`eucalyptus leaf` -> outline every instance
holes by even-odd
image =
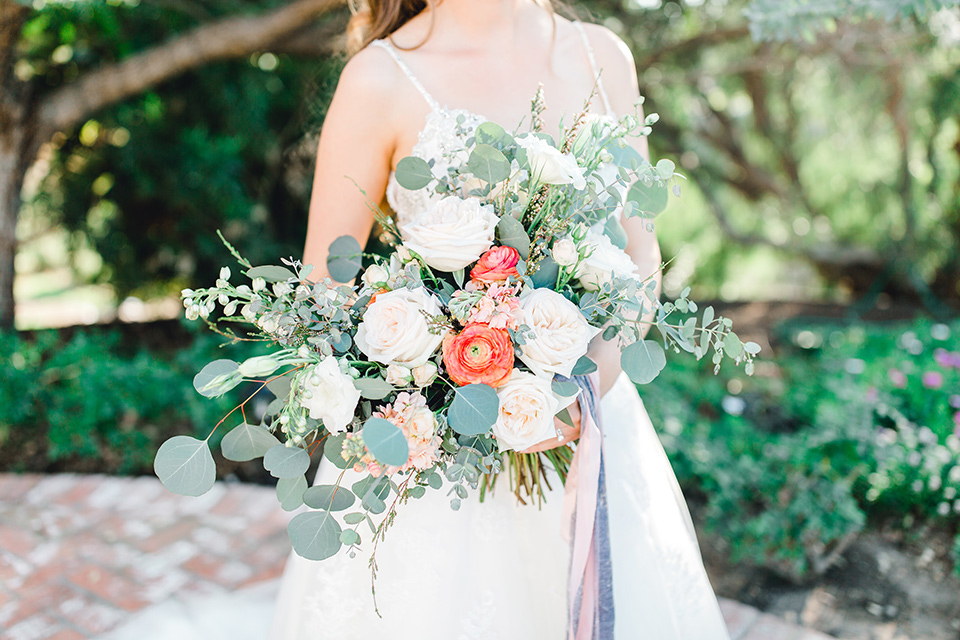
[[[233,360],[225,359],[218,359],[206,365],[196,375],[193,380],[193,384],[198,393],[206,397],[217,397],[237,386],[243,380],[239,373],[239,364]]]
[[[350,546],[360,543],[360,538],[359,534],[355,531],[351,529],[346,529],[341,531],[340,540],[343,544]]]
[[[339,524],[330,512],[322,511],[312,511],[299,514],[292,519],[288,525],[288,533],[295,552],[306,559],[318,561],[331,557],[341,548],[341,528]]]
[[[562,381],[555,378],[551,383],[551,388],[554,394],[563,397],[567,397],[567,398],[575,396],[579,394],[580,388],[577,384],[571,381]]]
[[[345,514],[343,519],[346,524],[354,525],[364,521],[367,517],[366,514],[359,512],[352,512],[354,513]]]
[[[725,354],[729,357],[735,359],[741,357],[743,350],[743,344],[736,335],[732,333],[728,333],[723,340],[723,349]]]
[[[466,435],[476,435],[487,432],[497,420],[499,413],[499,398],[495,389],[485,384],[471,384],[457,389],[455,397],[448,410],[447,416],[450,427],[459,434]]]
[[[269,380],[266,384],[266,388],[278,399],[284,399],[288,397],[291,386],[291,378],[287,375],[282,375]]]
[[[284,267],[277,265],[267,265],[254,267],[247,270],[246,274],[251,280],[259,277],[268,282],[285,282],[292,278],[296,278],[296,275],[290,270]]]
[[[226,434],[221,441],[221,451],[224,457],[229,460],[239,462],[249,461],[263,456],[268,450],[280,444],[279,440],[266,429],[260,426],[246,423],[242,423]]]
[[[471,151],[467,164],[467,169],[475,176],[490,184],[498,183],[509,178],[511,166],[509,162],[502,152],[487,144],[479,144]]]
[[[395,177],[398,183],[404,188],[410,190],[418,190],[427,186],[434,178],[432,171],[428,163],[421,158],[414,156],[409,156],[400,160],[397,165],[395,173]]]
[[[482,123],[476,128],[475,135],[478,143],[491,145],[503,141],[509,137],[503,127],[496,123],[491,121],[487,121]]]
[[[576,427],[567,407],[558,412],[555,417],[560,420],[567,425],[572,427]]]
[[[603,231],[613,245],[622,250],[626,249],[628,241],[627,234],[618,217],[614,216],[609,216],[605,221]]]
[[[509,215],[503,215],[497,225],[497,232],[501,244],[515,248],[524,259],[529,258],[530,241],[525,229],[521,223]]]
[[[324,440],[323,447],[323,456],[336,467],[340,469],[345,469],[352,466],[359,460],[355,457],[347,460],[342,456],[343,448],[343,444],[346,437],[346,432],[334,435],[330,435]]]
[[[303,495],[303,502],[311,508],[332,511],[341,511],[350,507],[354,504],[356,497],[350,490],[343,486],[329,485],[318,485],[306,489]]]
[[[294,478],[305,473],[309,467],[310,461],[309,455],[304,449],[297,447],[289,447],[281,443],[264,452],[263,467],[276,478]]]
[[[394,466],[402,466],[407,462],[409,455],[409,447],[407,441],[399,427],[389,421],[382,418],[370,418],[364,425],[362,431],[363,440],[372,455],[382,464]]]
[[[216,467],[207,443],[188,436],[179,435],[171,438],[164,442],[157,452],[154,463],[155,473],[167,489],[176,494],[187,496],[199,496],[212,489],[216,476]]]
[[[531,274],[530,278],[535,288],[552,288],[556,285],[559,274],[559,266],[552,257],[548,256],[541,260],[536,271]]]
[[[344,283],[349,282],[356,276],[362,266],[362,249],[357,240],[351,236],[345,235],[339,237],[330,244],[327,260],[328,271],[333,280]]]
[[[665,352],[658,342],[651,340],[643,340],[634,343],[625,348],[621,355],[621,367],[635,384],[646,384],[654,380],[666,364]]]
[[[292,511],[301,506],[304,502],[303,498],[308,486],[305,476],[302,475],[294,478],[283,478],[278,480],[276,488],[277,497],[283,510],[288,511]]]
[[[658,175],[663,181],[672,178],[676,167],[675,163],[668,159],[661,159],[656,164],[655,168]]]
[[[651,185],[646,185],[642,180],[638,180],[630,188],[627,195],[627,200],[635,203],[639,213],[651,217],[655,216],[664,211],[668,202],[668,190],[665,183],[657,180],[652,181]]]
[[[380,400],[396,390],[393,386],[388,383],[382,378],[376,377],[372,378],[358,378],[353,381],[354,386],[360,391],[362,397],[373,400]]]
[[[598,365],[590,358],[586,356],[582,356],[574,366],[571,375],[586,375],[598,370]]]

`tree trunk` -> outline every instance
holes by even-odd
[[[275,43],[320,36],[312,21],[336,6],[340,0],[294,0],[265,14],[233,16],[214,21],[136,54],[125,60],[89,71],[78,79],[34,100],[27,85],[15,77],[16,47],[24,23],[32,9],[16,0],[0,0],[0,330],[14,329],[15,306],[13,293],[17,219],[24,176],[42,143],[57,131],[74,125],[98,110],[108,107],[182,73],[214,61],[247,56],[254,51],[267,49]],[[300,52],[329,51],[332,34],[324,31],[328,42],[309,42],[309,47],[298,41]]]
[[[0,330],[11,330],[14,325],[14,302],[13,295],[14,273],[14,261],[16,250],[16,222],[20,204],[20,192],[26,167],[23,160],[25,148],[23,117],[28,101],[27,90],[14,76],[15,50],[23,24],[29,12],[28,8],[13,0],[0,0]]]

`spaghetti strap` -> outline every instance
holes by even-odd
[[[595,56],[582,22],[578,20],[573,22],[580,34],[584,44],[591,67],[593,73],[595,78],[597,91],[600,96],[607,113],[612,115],[613,111],[602,82],[601,71],[597,67]]]
[[[377,46],[387,51],[414,86],[421,94],[432,110],[439,110],[441,105],[431,96],[400,57],[394,45],[388,39],[373,40],[370,44],[372,46]]]

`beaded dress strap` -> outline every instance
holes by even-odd
[[[440,105],[423,86],[400,57],[394,45],[385,39],[371,41],[370,45],[380,47],[389,53],[399,67],[409,79],[414,86],[421,94],[432,110],[440,110]]]
[[[591,67],[593,73],[596,80],[596,87],[605,108],[608,114],[612,114],[613,110],[603,85],[600,70],[598,70],[594,52],[582,23],[579,21],[573,21],[573,23],[578,30],[583,41]]]

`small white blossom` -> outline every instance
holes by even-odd
[[[219,276],[221,280],[228,281],[231,275],[231,271],[229,267],[225,266],[221,268]]]
[[[252,288],[254,292],[258,292],[266,288],[266,284],[265,280],[261,277],[253,278],[252,284]]]

